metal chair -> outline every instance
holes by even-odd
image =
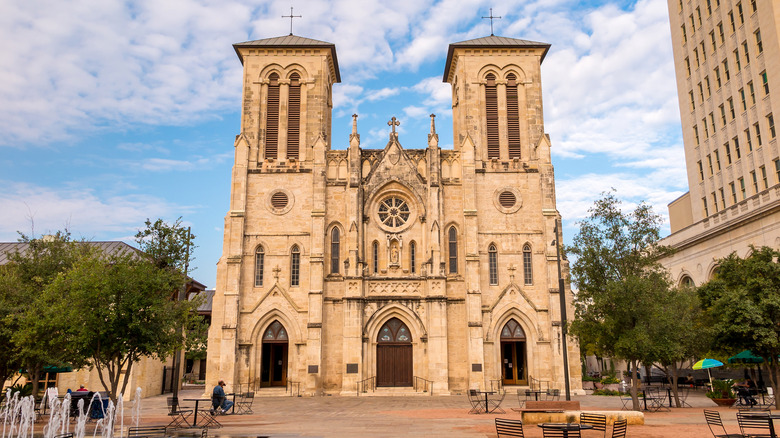
[[[518,420],[512,420],[508,419],[496,418],[495,420],[495,424],[497,436],[499,438],[503,436],[520,438],[524,438],[523,427],[522,421]]]
[[[176,428],[189,427],[188,418],[193,412],[192,410],[182,410],[178,402],[178,397],[167,397],[168,416],[172,419],[171,420],[167,427],[172,428]]]
[[[546,401],[559,401],[560,397],[560,390],[558,389],[548,389],[546,392]]]
[[[726,431],[721,419],[719,412],[715,410],[711,410],[705,409],[704,412],[705,418],[709,428],[714,437],[715,438],[741,438],[744,436],[741,434],[730,434]]]
[[[141,427],[128,427],[128,437],[137,438],[165,438],[167,435],[166,426],[143,426]]]
[[[543,438],[581,438],[581,430],[579,429],[570,430],[547,428],[543,428]]]
[[[767,412],[747,412],[739,411],[737,414],[737,419],[742,435],[752,438],[778,438],[775,433],[772,419]]]
[[[627,431],[627,422],[626,418],[621,420],[616,420],[613,425],[612,438],[625,438]]]
[[[593,426],[592,430],[597,431],[603,432],[603,436],[606,437],[607,423],[607,419],[605,415],[588,413],[586,412],[581,412],[579,424],[587,424]]]
[[[468,392],[468,398],[472,408],[469,413],[477,414],[485,411],[487,407],[485,406],[485,402],[484,398],[480,395],[479,391],[471,388]]]
[[[251,391],[240,395],[240,399],[237,401],[235,409],[238,414],[253,414],[252,406],[254,399],[255,392]]]
[[[504,399],[506,395],[506,391],[501,391],[496,397],[490,398],[488,400],[487,412],[492,413],[498,412],[499,413],[504,414],[505,412],[500,406]]]

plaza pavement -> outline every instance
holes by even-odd
[[[496,417],[520,419],[520,414],[510,409],[519,406],[516,395],[510,392],[502,405],[507,414],[467,414],[470,407],[466,395],[436,396],[411,396],[399,397],[381,396],[258,397],[254,398],[253,415],[228,415],[217,417],[224,427],[218,429],[209,429],[209,437],[340,437],[344,438],[365,437],[496,437],[494,423]],[[670,412],[645,413],[645,425],[629,425],[628,437],[675,437],[712,437],[704,421],[703,408],[719,409],[729,433],[737,433],[736,410],[717,407],[700,392],[692,392],[688,399],[693,408],[672,408]],[[141,425],[165,425],[169,420],[166,411],[166,394],[143,399],[141,405]],[[620,410],[622,404],[617,397],[585,395],[572,397],[580,402],[583,410]],[[188,389],[180,392],[180,400],[203,396],[204,389]],[[541,429],[534,425],[525,425],[524,430],[527,437],[542,437]],[[602,436],[594,432],[583,433],[584,438]],[[125,414],[125,425],[129,423],[129,414]]]

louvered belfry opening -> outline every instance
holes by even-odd
[[[297,73],[293,73],[290,77],[288,109],[287,151],[287,158],[299,159],[300,127],[300,106],[301,90],[300,77]]]
[[[521,154],[520,139],[519,113],[518,96],[518,92],[516,76],[511,72],[507,77],[506,96],[507,100],[508,147],[509,159],[520,158]]]
[[[487,149],[488,158],[500,158],[499,135],[499,130],[497,88],[494,74],[488,74],[486,78],[487,82],[485,89],[486,97],[486,115]]]
[[[265,155],[266,160],[270,158],[274,159],[278,158],[278,133],[279,119],[280,97],[279,77],[276,73],[272,73],[269,77],[269,81],[267,103],[266,130]]]

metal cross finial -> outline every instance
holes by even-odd
[[[289,16],[282,16],[282,18],[290,18],[290,35],[293,35],[293,18],[302,18],[302,16],[300,15],[293,15],[293,8],[292,6],[290,7],[291,11]]]
[[[388,125],[392,127],[392,133],[395,134],[396,132],[395,128],[400,125],[400,121],[397,120],[395,116],[393,116],[389,122],[388,120]]]
[[[490,8],[490,15],[486,17],[482,15],[482,19],[490,19],[491,27],[491,36],[494,36],[493,27],[493,19],[500,19],[503,17],[497,16],[493,16],[492,13],[492,8]]]

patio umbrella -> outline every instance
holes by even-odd
[[[712,378],[709,369],[721,366],[723,366],[723,363],[717,360],[713,359],[705,358],[695,363],[692,368],[695,370],[703,369],[707,369],[710,382],[712,388]]]
[[[753,354],[750,350],[743,350],[743,351],[734,356],[730,357],[727,362],[730,364],[740,363],[743,364],[759,364],[764,362],[763,357],[757,356]]]

